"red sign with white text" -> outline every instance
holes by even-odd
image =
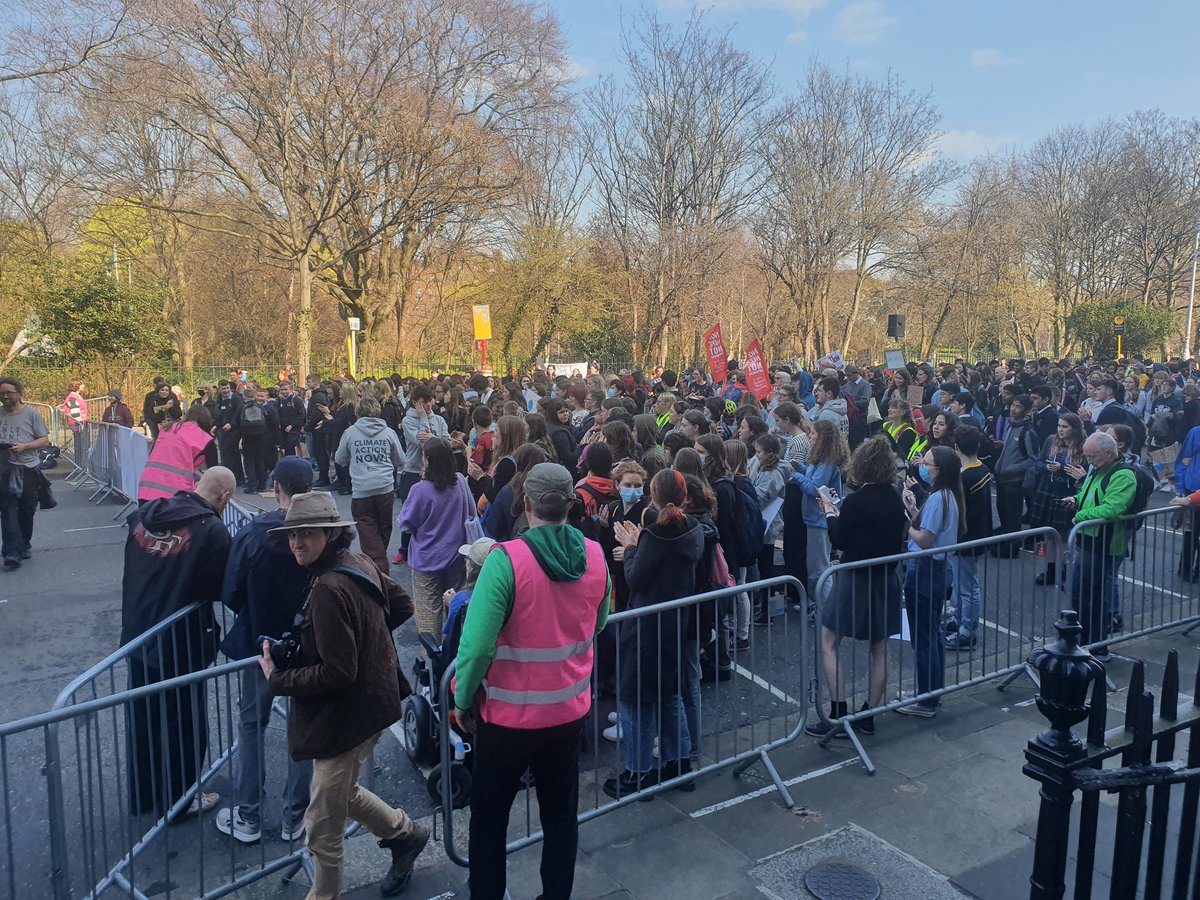
[[[703,334],[708,363],[714,383],[721,383],[726,379],[728,355],[723,340],[720,325],[716,324]]]
[[[765,399],[771,392],[772,386],[766,370],[765,356],[759,340],[755,339],[747,349],[744,367],[747,387],[761,400]]]

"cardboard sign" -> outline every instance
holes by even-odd
[[[727,374],[728,353],[724,344],[719,322],[706,331],[704,335],[705,350],[711,375],[714,383],[719,383],[725,381]]]
[[[771,392],[772,386],[766,370],[765,355],[759,341],[755,339],[747,349],[744,369],[747,387],[761,400],[765,399]]]
[[[885,365],[887,369],[894,371],[905,367],[906,361],[902,350],[887,350],[885,353]]]
[[[831,367],[840,371],[845,368],[845,363],[840,350],[835,350],[818,360],[817,367],[822,368]]]
[[[1180,448],[1179,443],[1175,443],[1167,447],[1152,451],[1149,455],[1155,471],[1158,477],[1170,480],[1174,477],[1175,464]]]
[[[906,395],[907,402],[914,408],[919,408],[924,402],[924,388],[918,385],[910,385],[907,390]]]

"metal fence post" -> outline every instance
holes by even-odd
[[[50,835],[51,870],[51,883],[55,900],[70,900],[71,892],[65,824],[65,810],[61,764],[58,740],[58,727],[55,723],[46,726],[44,730],[46,753],[45,773],[48,802],[48,823]]]
[[[1030,879],[1030,900],[1056,900],[1064,895],[1070,812],[1075,789],[1073,771],[1086,756],[1085,746],[1070,730],[1089,716],[1087,697],[1092,682],[1103,675],[1103,667],[1078,643],[1081,630],[1075,610],[1062,610],[1062,617],[1055,624],[1060,640],[1031,654],[1029,662],[1040,674],[1040,688],[1036,704],[1051,726],[1028,744],[1023,773],[1042,784],[1033,873]]]

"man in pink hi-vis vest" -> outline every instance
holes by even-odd
[[[606,626],[612,587],[601,547],[565,521],[575,494],[571,474],[561,465],[543,462],[530,469],[524,484],[524,508],[531,528],[521,539],[497,545],[487,557],[471,595],[458,653],[453,718],[460,729],[475,733],[469,847],[471,897],[476,900],[505,897],[506,869],[505,845],[510,810],[527,767],[534,775],[544,836],[541,870],[543,900],[567,900],[571,895],[578,841],[577,816],[580,738],[590,708],[594,637]]]

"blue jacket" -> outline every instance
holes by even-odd
[[[1175,466],[1175,478],[1177,493],[1184,495],[1190,494],[1200,489],[1200,431],[1200,425],[1191,429],[1186,436],[1178,454]],[[1191,461],[1185,465],[1184,459]]]
[[[813,396],[814,380],[812,375],[805,370],[801,369],[798,373],[796,378],[798,394],[800,400],[806,409],[811,409],[815,404],[815,400]]]
[[[310,577],[309,572],[298,564],[290,551],[286,536],[282,534],[269,535],[267,530],[284,525],[285,511],[277,509],[258,516],[240,530],[233,539],[221,592],[222,603],[238,616],[220,648],[230,660],[258,654],[257,638],[262,635],[278,638],[293,628],[294,619],[302,606]]]
[[[841,496],[842,482],[840,471],[830,463],[808,464],[803,471],[792,474],[792,481],[800,487],[803,493],[801,512],[804,525],[812,527],[827,528],[827,521],[819,502],[819,487],[823,485],[836,492]]]

